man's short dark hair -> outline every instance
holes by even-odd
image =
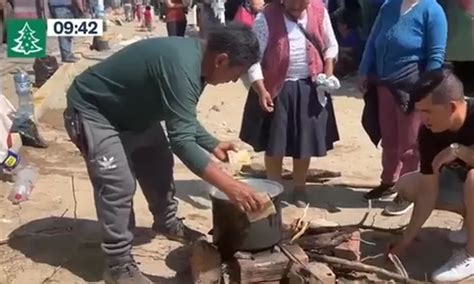
[[[243,24],[231,22],[225,26],[219,25],[212,28],[209,33],[207,41],[207,48],[211,51],[219,53],[226,53],[229,57],[231,66],[250,66],[256,63],[260,60],[260,53],[258,39],[251,29]]]
[[[413,92],[414,99],[417,103],[430,95],[432,96],[432,102],[435,104],[447,104],[452,101],[465,101],[463,84],[460,80],[450,69],[444,68],[429,71],[423,74],[418,82],[417,82]]]

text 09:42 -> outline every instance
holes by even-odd
[[[74,37],[95,36],[101,36],[103,33],[103,19],[47,19],[47,36],[70,36]]]

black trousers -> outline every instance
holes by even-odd
[[[186,19],[182,21],[171,22],[167,22],[166,24],[167,32],[168,32],[168,36],[179,36],[183,37],[185,34],[187,23]]]

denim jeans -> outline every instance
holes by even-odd
[[[72,57],[73,56],[72,49],[72,37],[64,36],[60,37],[58,37],[59,45],[60,52],[62,60],[64,60]],[[57,19],[71,19],[75,17],[71,8],[66,6],[52,6],[51,8],[53,17]]]

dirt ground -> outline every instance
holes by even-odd
[[[10,204],[6,199],[10,184],[0,184],[0,240],[13,233],[16,237],[0,245],[0,283],[101,283],[103,266],[100,245],[100,234],[96,219],[92,190],[82,159],[75,148],[69,141],[63,128],[61,115],[65,105],[64,97],[60,97],[41,120],[42,133],[50,144],[48,149],[24,148],[24,160],[38,167],[40,175],[30,201],[17,206]],[[311,167],[340,171],[343,176],[333,182],[346,181],[377,184],[380,171],[380,151],[371,144],[360,125],[360,119],[363,102],[350,79],[334,97],[335,106],[341,139],[327,157],[313,160]],[[138,190],[134,201],[138,225],[142,232],[136,239],[133,252],[142,269],[155,283],[189,283],[189,248],[160,237],[150,238],[147,233],[152,221],[142,193]],[[431,217],[414,245],[402,259],[411,277],[421,280],[429,279],[430,273],[448,258],[454,247],[446,241],[447,228],[460,228],[460,219],[457,215],[436,211]],[[237,139],[246,92],[241,83],[206,88],[199,105],[198,115],[205,127],[219,138],[232,140]],[[368,204],[362,198],[363,190],[327,185],[308,185],[311,189],[311,206],[308,213],[310,218],[323,218],[343,224],[357,223],[367,210]],[[189,226],[206,233],[212,228],[211,215],[211,204],[206,194],[208,186],[187,170],[180,162],[176,160],[175,175],[179,206],[179,214]],[[395,236],[365,232],[362,236],[362,257],[375,256],[383,252],[387,243]],[[375,202],[368,221],[382,227],[397,227],[408,223],[409,214],[399,217],[385,217],[380,214],[385,203]],[[134,24],[113,27],[117,39],[126,40],[145,33],[135,31]],[[284,202],[284,221],[288,222],[300,215],[302,211]],[[82,59],[77,65],[77,71],[95,63],[93,60]],[[381,257],[366,262],[391,267]],[[327,209],[335,206],[343,210],[338,213],[329,213]],[[164,26],[160,23],[156,33],[164,34]],[[255,160],[261,160],[261,155],[255,154]]]

